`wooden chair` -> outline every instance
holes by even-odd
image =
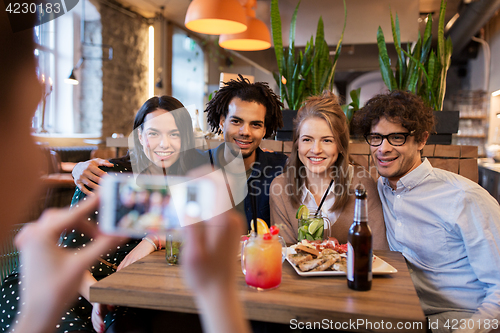
[[[48,161],[48,173],[42,176],[42,182],[46,190],[44,204],[41,210],[51,207],[63,207],[69,205],[76,186],[70,173],[62,172],[61,160],[57,152],[48,149],[46,154]]]
[[[265,139],[261,141],[260,148],[265,149],[276,152],[282,152],[283,150],[283,141],[273,140],[267,140]]]

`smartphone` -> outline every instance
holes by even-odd
[[[134,178],[133,174],[122,174],[115,176],[106,176],[102,182],[99,226],[104,233],[140,238],[149,233],[166,234],[169,230],[178,229],[186,225],[184,217],[188,214],[190,224],[213,217],[213,209],[215,202],[215,189],[213,183],[205,179],[193,179],[186,177],[142,176]]]

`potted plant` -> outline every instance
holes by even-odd
[[[347,10],[344,0],[344,25],[340,39],[337,44],[336,49],[335,56],[331,59],[328,45],[324,37],[324,25],[321,16],[319,19],[315,39],[311,38],[307,43],[303,53],[301,49],[298,53],[295,47],[295,32],[297,15],[300,2],[296,7],[290,24],[289,45],[287,49],[283,48],[282,37],[282,29],[281,18],[278,5],[278,0],[272,0],[271,5],[271,26],[275,52],[279,73],[274,73],[274,77],[280,89],[280,94],[283,102],[292,110],[298,110],[308,96],[320,94],[326,89],[333,90],[334,77],[336,65],[341,50],[342,42],[346,24]]]
[[[399,20],[397,14],[395,23],[391,12],[391,25],[395,48],[397,55],[394,73],[392,69],[382,29],[378,27],[377,38],[377,43],[379,50],[379,64],[383,80],[389,90],[403,90],[415,93],[422,97],[425,103],[435,110],[436,127],[435,131],[428,140],[428,144],[451,144],[451,134],[458,132],[459,111],[442,112],[444,98],[446,90],[446,77],[451,61],[452,43],[449,37],[445,40],[444,35],[444,23],[446,7],[446,1],[442,0],[440,5],[437,48],[433,50],[431,46],[432,40],[432,16],[428,15],[423,39],[419,32],[417,41],[412,48],[408,45],[407,50],[402,49],[399,26]]]

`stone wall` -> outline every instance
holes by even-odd
[[[110,137],[114,133],[122,133],[127,136],[131,131],[135,114],[140,107],[148,99],[148,26],[142,17],[131,17],[102,4],[100,9],[102,28],[102,43],[113,46],[113,61],[103,61],[102,68],[103,93],[102,98],[103,102],[102,117],[102,138]]]
[[[100,59],[103,55],[102,49],[96,45],[102,44],[102,25],[100,20],[85,21],[85,42],[97,46],[85,45],[82,48],[82,56],[86,59],[82,64],[80,72],[81,77],[80,84],[81,85],[79,114],[75,116],[75,131],[79,133],[101,133],[102,127],[103,94],[102,67],[103,60]]]

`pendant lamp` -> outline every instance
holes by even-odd
[[[265,23],[255,17],[254,7],[256,6],[256,0],[248,0],[245,6],[246,7],[247,15],[248,29],[242,33],[232,34],[221,34],[219,40],[219,44],[222,48],[240,51],[254,51],[267,49],[271,47],[271,38],[269,30]]]
[[[224,33],[239,33],[245,31],[247,28],[247,20],[244,9],[241,5],[238,0],[193,0],[188,8],[185,19],[185,26],[192,31],[205,34],[218,35]]]

